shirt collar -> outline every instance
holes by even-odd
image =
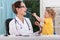
[[[15,18],[18,22],[19,24],[23,24],[21,20],[16,16]]]

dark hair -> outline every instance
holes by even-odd
[[[16,2],[12,4],[12,9],[15,14],[17,14],[16,8],[20,8],[21,7],[20,4],[21,6],[21,1],[16,1]]]

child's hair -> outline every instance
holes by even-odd
[[[56,19],[55,18],[56,13],[52,8],[48,7],[47,6],[46,11],[47,11],[50,16],[51,14],[52,19]]]

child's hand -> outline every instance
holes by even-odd
[[[37,33],[40,34],[42,32],[42,27],[38,21],[36,21],[35,24],[37,26],[40,28],[41,28],[41,30]]]
[[[36,16],[36,13],[31,14],[34,16]]]
[[[34,24],[37,26],[41,25],[40,24],[40,23],[36,21]]]
[[[42,29],[42,27],[38,21],[37,22],[36,20],[35,25]]]

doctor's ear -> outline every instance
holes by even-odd
[[[18,13],[21,9],[20,8],[16,8],[16,12]]]
[[[20,8],[16,8],[16,11],[20,10],[18,9]]]

